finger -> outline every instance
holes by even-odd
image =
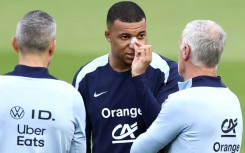
[[[137,41],[133,44],[135,44],[139,47],[143,46],[145,44],[143,44],[138,41]]]
[[[139,47],[135,42],[133,45],[133,49],[136,51]]]
[[[150,60],[152,57],[152,47],[153,46],[149,45],[144,46],[146,47],[146,55]]]
[[[138,47],[142,49],[148,53],[149,52],[151,52],[151,45],[144,45],[140,47]]]
[[[138,57],[142,55],[142,52],[145,50],[143,48],[137,47],[135,50],[135,55]]]
[[[148,62],[152,60],[152,52],[151,45],[145,45],[141,47],[139,47],[139,50],[143,50],[141,52],[141,56],[142,58],[141,59],[147,62],[148,60]]]

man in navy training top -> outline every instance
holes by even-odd
[[[105,36],[111,47],[111,51],[107,54],[93,60],[80,68],[74,77],[73,84],[80,93],[84,99],[87,114],[86,123],[87,145],[87,153],[102,153],[122,153],[129,152],[133,141],[150,126],[160,111],[162,102],[172,93],[178,90],[177,82],[182,80],[178,73],[177,63],[173,61],[161,56],[156,53],[152,52],[152,46],[147,44],[146,18],[144,12],[135,2],[123,1],[114,4],[109,10],[107,16],[107,29],[105,32]],[[147,69],[141,69],[141,63],[147,67]],[[133,76],[141,72],[141,75]]]
[[[86,116],[83,99],[77,90],[71,85],[63,81],[58,80],[48,72],[47,68],[52,58],[54,53],[56,29],[56,24],[53,18],[43,11],[36,10],[27,13],[18,23],[16,31],[16,35],[12,39],[12,45],[19,58],[19,64],[15,66],[14,70],[0,77],[0,153],[12,153],[16,152],[21,153],[82,153],[86,152],[85,122]]]
[[[131,153],[155,153],[167,145],[168,150],[165,148],[168,153],[212,153],[223,152],[238,153],[240,152],[243,129],[243,122],[240,104],[237,96],[222,83],[221,77],[217,76],[217,67],[224,49],[226,38],[226,34],[220,25],[210,20],[196,20],[187,24],[180,38],[178,56],[179,72],[184,78],[186,82],[179,83],[180,92],[172,93],[163,105],[161,111],[156,119],[145,133],[140,135],[133,144],[131,149]]]

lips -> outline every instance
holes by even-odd
[[[132,53],[127,53],[126,56],[128,59],[133,60],[134,59],[134,55],[136,54]]]

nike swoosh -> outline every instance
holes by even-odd
[[[94,97],[98,97],[101,96],[101,95],[106,93],[108,91],[103,91],[105,92],[102,92],[98,94],[96,92],[94,93]]]

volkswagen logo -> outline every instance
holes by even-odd
[[[10,115],[13,116],[11,117],[18,120],[19,119],[23,118],[24,114],[25,114],[24,109],[18,106],[13,107],[10,111]]]

